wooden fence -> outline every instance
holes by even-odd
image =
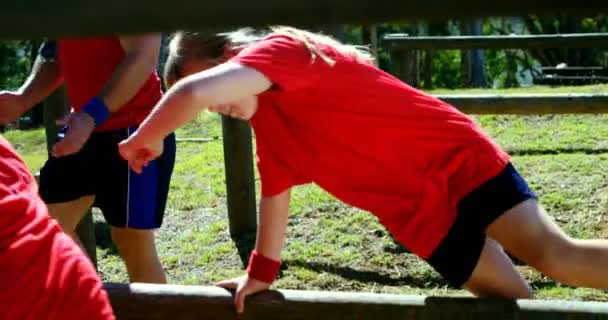
[[[608,48],[608,33],[589,33],[585,34],[558,34],[536,35],[502,35],[480,36],[409,36],[405,34],[388,34],[383,37],[383,43],[390,52],[392,64],[392,72],[403,81],[415,85],[418,81],[418,73],[416,53],[419,50],[475,49],[533,49],[556,48]]]
[[[298,291],[292,290],[268,291],[247,298],[245,313],[238,318],[234,310],[233,298],[229,292],[221,288],[215,287],[139,284],[105,284],[119,320],[144,320],[165,319],[178,320],[195,319],[250,320],[254,319],[275,320],[281,319],[300,320],[320,319],[327,320],[349,319],[370,320],[374,319],[417,320],[469,320],[473,319],[512,320],[567,320],[608,319],[608,304],[596,302],[482,299],[474,298],[448,298],[402,295],[341,292]]]

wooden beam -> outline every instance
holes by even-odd
[[[608,303],[594,302],[525,300],[509,300],[445,297],[433,297],[402,295],[317,291],[297,291],[291,290],[269,291],[252,296],[247,299],[245,313],[239,317],[235,314],[232,295],[227,291],[216,287],[140,284],[105,284],[118,320],[165,319],[177,320],[188,319],[221,319],[225,320],[238,319],[246,320],[251,319],[273,320],[278,319],[304,320],[319,319],[338,319],[395,319],[412,320],[449,319],[453,320],[468,319],[518,320],[555,319],[585,320],[590,319],[608,319]]]
[[[506,95],[489,95],[436,95],[436,97],[449,103],[465,113],[472,114],[518,114],[522,115],[541,114],[593,114],[608,113],[608,94],[528,94]]]
[[[251,252],[254,248],[257,229],[257,213],[254,177],[252,140],[251,128],[247,122],[227,117],[222,115],[223,141],[227,196],[227,200],[230,235],[235,244],[242,262],[246,267]]]
[[[608,33],[588,33],[586,34],[557,34],[535,35],[504,35],[482,36],[425,36],[415,37],[402,34],[388,34],[383,37],[383,42],[393,49],[493,49],[512,49],[549,48],[608,48]]]
[[[0,13],[0,38],[30,38],[144,32],[213,27],[257,26],[270,24],[309,25],[319,25],[349,23],[375,23],[406,19],[412,20],[449,19],[479,16],[504,16],[530,14],[595,14],[608,11],[608,2],[597,0],[571,2],[547,0],[518,0],[502,1],[468,0],[455,1],[447,0],[424,1],[412,0],[347,0],[268,0],[258,1],[242,0],[222,1],[168,0],[57,0],[53,1],[39,0],[3,1]]]

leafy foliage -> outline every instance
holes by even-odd
[[[572,66],[606,66],[608,62],[608,55],[605,50],[596,48],[588,49],[559,49],[531,50],[484,50],[485,65],[488,80],[491,87],[496,88],[516,87],[529,85],[533,76],[538,74],[541,66],[553,66],[559,63],[566,63]],[[559,15],[541,17],[531,16],[499,18],[489,18],[484,20],[482,34],[488,35],[497,34],[540,34],[584,32],[608,32],[608,16],[600,15],[589,17],[575,17]],[[378,56],[378,67],[390,72],[393,68],[390,54],[381,39],[385,35],[391,33],[402,33],[414,36],[419,35],[441,36],[460,35],[465,25],[463,21],[448,20],[428,23],[413,22],[386,23],[377,25],[377,33],[379,41]],[[460,88],[467,85],[462,80],[461,54],[459,50],[438,50],[431,53],[419,54],[420,66],[429,56],[431,68],[420,72],[422,85],[426,88]],[[0,41],[0,89],[16,89],[27,76],[32,62],[32,50],[36,47],[32,41]],[[365,28],[359,25],[348,25],[332,30],[340,40],[355,44],[369,44],[365,39]],[[167,51],[167,36],[165,34],[159,68],[161,70],[165,60]]]
[[[14,89],[20,86],[27,76],[32,62],[31,57],[32,43],[27,41],[6,41],[4,42],[0,42],[0,90],[7,89]]]

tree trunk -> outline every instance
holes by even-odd
[[[485,64],[484,53],[482,49],[475,49],[471,51],[471,83],[473,87],[480,88],[484,88],[488,86],[487,82],[487,78]],[[481,35],[482,33],[483,22],[482,19],[475,19],[472,23],[471,35]]]
[[[543,66],[555,66],[560,63],[565,63],[571,66],[594,66],[602,64],[602,51],[592,48],[551,48],[540,50],[529,50],[534,58],[540,61]],[[527,28],[531,34],[536,34],[577,33],[581,32],[581,26],[582,22],[581,17],[566,15],[560,16],[547,16],[540,18],[533,16],[528,16],[522,17],[525,23]],[[603,32],[601,23],[602,19],[597,19],[598,23],[597,28],[593,29],[588,32]]]
[[[482,49],[472,49],[474,50],[461,51],[461,82],[463,86],[468,87],[470,86],[475,87],[487,87],[487,77],[485,67],[485,61]],[[464,21],[461,25],[461,33],[464,35],[482,35],[483,20],[479,19],[471,20]]]

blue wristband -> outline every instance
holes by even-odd
[[[98,127],[100,125],[110,117],[110,112],[104,101],[100,98],[94,96],[88,103],[84,105],[81,111],[87,113],[93,118],[95,123],[95,127]]]

